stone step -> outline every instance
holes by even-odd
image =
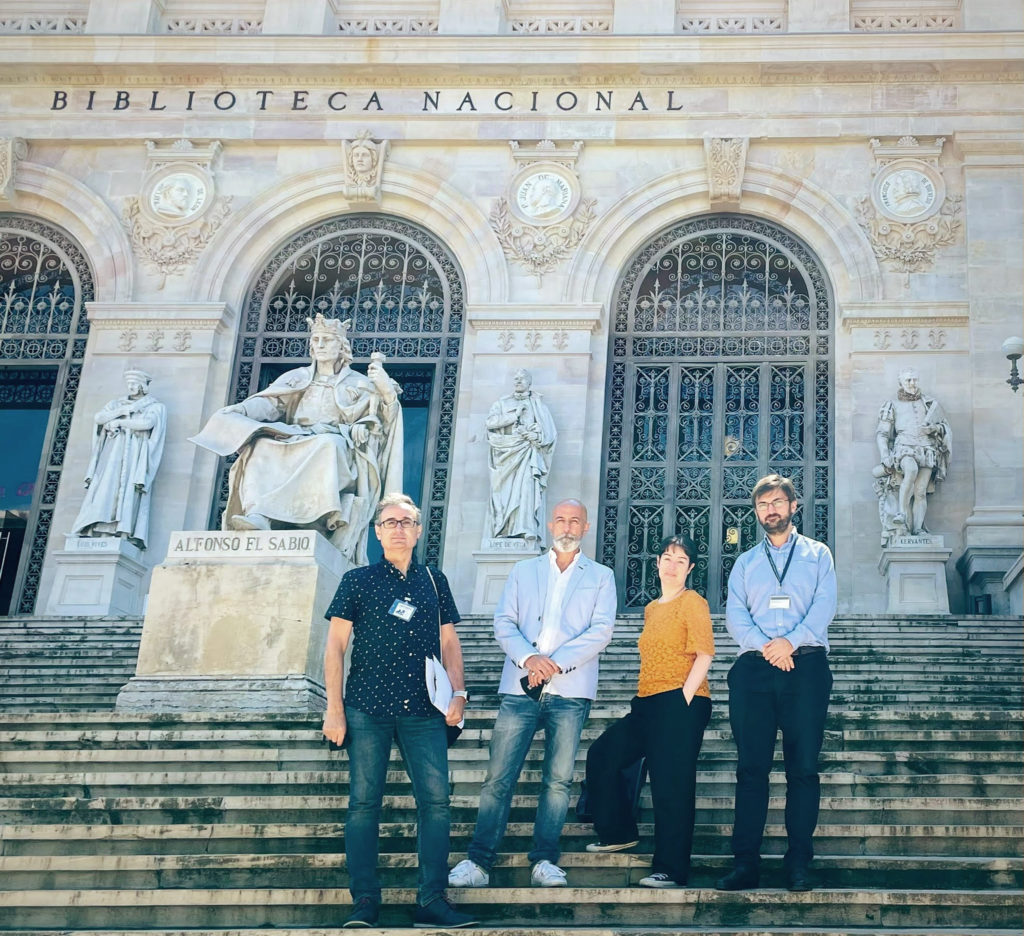
[[[55,816],[56,822],[12,823],[0,827],[2,855],[182,854],[332,852],[342,851],[344,827],[339,814],[324,822],[262,822],[231,822],[211,811],[207,815],[178,817],[178,821],[132,824],[112,823],[113,816],[92,815],[100,824],[89,825],[86,816]],[[853,825],[821,823],[815,833],[815,851],[821,856],[990,857],[1019,859],[1022,851],[1021,827],[1004,825],[911,824]],[[695,826],[694,853],[729,855],[731,823],[699,823]],[[415,830],[412,823],[383,821],[381,828],[381,853],[414,853]],[[569,821],[562,835],[563,854],[584,853],[586,844],[595,840],[591,825]],[[502,846],[504,851],[526,853],[530,846],[533,822],[511,822]],[[765,828],[763,855],[781,855],[786,846],[785,826],[770,821]],[[451,853],[454,859],[465,852],[474,828],[473,822],[457,822],[452,825]],[[640,823],[640,849],[649,851],[653,842],[653,824]]]
[[[168,714],[132,712],[86,713],[65,716],[59,721],[62,729],[100,727],[111,729],[177,727],[199,728],[230,727],[285,728],[319,730],[322,714],[305,712],[276,713],[202,712]],[[971,709],[962,707],[939,709],[905,710],[893,709],[833,708],[830,704],[829,727],[839,727],[836,723],[866,727],[889,724],[899,727],[972,727],[993,722],[1024,726],[1024,711],[1009,709]],[[52,716],[48,714],[0,712],[0,737],[10,730],[50,730],[53,725]],[[588,725],[619,718],[629,710],[628,703],[609,705],[597,701],[591,710]],[[467,719],[494,723],[498,708],[473,701],[467,710]],[[712,711],[712,721],[727,722],[727,713],[720,705]]]
[[[62,776],[95,790],[94,776],[119,772],[127,784],[155,771],[183,785],[205,783],[212,777],[240,792],[285,782],[297,786],[331,783],[336,788],[349,782],[349,774],[344,762],[329,764],[327,751],[279,751],[274,749],[256,748],[231,750],[201,749],[188,751],[186,761],[179,749],[159,750],[0,751],[0,769],[5,789],[14,790],[18,784],[40,779],[41,773],[57,774],[74,766],[78,772]],[[923,774],[918,772],[884,775],[834,771],[822,773],[822,788],[834,795],[887,795],[1012,796],[1020,792],[1023,769],[1019,763],[1017,772],[1004,774]],[[733,769],[698,770],[698,790],[706,795],[722,795],[733,792],[735,780]],[[487,769],[483,760],[479,767],[453,767],[450,772],[453,793],[466,794],[478,793]],[[528,768],[522,772],[517,789],[523,794],[536,794],[540,787],[541,771]],[[409,790],[409,779],[403,768],[387,772],[387,792],[397,793]],[[781,791],[786,784],[781,770],[771,774],[771,786]],[[573,779],[578,783],[585,775],[579,769]],[[282,781],[282,771],[287,771],[288,781]]]
[[[849,928],[806,926],[758,926],[754,927],[674,925],[668,928],[633,926],[560,927],[556,928],[520,926],[513,929],[504,926],[494,927],[483,924],[472,928],[473,933],[482,936],[557,936],[691,936],[696,933],[702,936],[852,936]],[[950,936],[949,929],[926,926],[900,927],[891,928],[874,925],[855,929],[856,936]],[[346,931],[339,925],[310,928],[275,927],[275,936],[346,936]],[[409,926],[409,918],[384,928],[363,930],[370,936],[422,936],[423,930]],[[970,929],[971,936],[1020,936],[1020,929],[977,927]],[[266,936],[266,929],[231,929],[217,929],[216,936]],[[138,936],[139,931],[102,928],[88,931],[89,936]],[[148,936],[197,936],[197,930],[147,929]],[[53,930],[16,929],[4,930],[5,936],[53,936]]]
[[[347,866],[343,853],[314,853],[179,855],[64,855],[0,857],[0,890],[116,889],[266,887],[308,888],[329,881],[343,880]],[[970,858],[883,856],[825,856],[815,860],[815,882],[820,887],[924,889],[994,889],[1021,888],[1024,878],[1020,862],[1010,858]],[[631,887],[650,871],[651,853],[597,855],[585,853],[567,853],[559,860],[573,887]],[[377,864],[384,887],[415,887],[418,870],[414,854],[384,853]],[[525,855],[501,855],[491,873],[491,886],[505,888],[530,888],[530,865]],[[694,855],[690,885],[707,888],[732,867],[731,855]],[[782,860],[776,856],[763,861],[762,880],[766,887],[782,881]]]
[[[848,890],[823,889],[797,894],[771,889],[727,894],[708,889],[586,888],[548,888],[541,902],[532,888],[483,888],[454,893],[454,901],[477,912],[482,919],[508,926],[539,926],[622,925],[643,919],[648,926],[720,926],[743,918],[747,925],[769,926],[783,919],[788,925],[846,927],[946,926],[954,931],[977,927],[1011,928],[1019,923],[1021,891],[852,889]],[[163,926],[194,928],[312,926],[336,925],[349,901],[347,889],[309,888],[41,890],[0,892],[0,909],[7,928],[53,928],[146,927],[156,919]],[[408,888],[387,888],[383,895],[382,924],[408,925],[416,891]]]
[[[343,814],[348,805],[349,795],[337,792],[337,784],[326,783],[300,795],[223,793],[223,788],[210,788],[207,793],[180,792],[175,786],[149,795],[143,786],[130,795],[119,795],[89,786],[75,788],[69,784],[66,791],[0,797],[0,823],[60,822],[125,823],[180,822],[327,822]],[[852,825],[856,823],[879,825],[896,822],[925,825],[950,824],[965,826],[1009,826],[1021,829],[1022,809],[1021,798],[937,797],[822,797],[821,822],[828,824]],[[728,823],[733,819],[733,796],[697,796],[696,809],[697,823]],[[386,795],[383,806],[390,821],[414,823],[417,811],[411,795]],[[451,797],[452,822],[472,823],[476,819],[479,800],[474,794]],[[537,801],[535,796],[517,795],[511,800],[511,821],[528,822],[536,813]],[[785,804],[783,796],[769,800],[769,822],[782,822]]]
[[[334,794],[348,783],[348,770],[226,770],[218,763],[219,770],[198,770],[194,764],[178,763],[169,771],[83,771],[72,773],[30,773],[1,770],[3,792],[9,801],[19,797],[75,797],[218,796],[228,791],[237,796],[259,796],[311,794]],[[894,796],[957,799],[982,797],[987,803],[1002,790],[1001,799],[1017,797],[1021,790],[1013,787],[1021,774],[1001,778],[955,775],[952,783],[949,776],[908,774],[885,777],[826,772],[822,775],[823,795],[861,798]],[[732,795],[734,781],[732,771],[698,773],[698,792],[701,796]],[[478,770],[451,770],[452,791],[462,797],[478,796],[485,771],[483,764]],[[523,796],[535,794],[540,785],[540,771],[525,770],[516,790]],[[405,771],[389,771],[390,792],[397,795],[411,792]],[[775,787],[784,791],[785,781],[780,771],[774,774]],[[966,791],[958,794],[949,791],[954,785]],[[574,777],[577,782],[585,776],[582,770]],[[978,793],[983,783],[987,793]],[[964,808],[959,803],[949,808]]]

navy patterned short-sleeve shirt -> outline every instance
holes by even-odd
[[[345,689],[345,705],[371,715],[383,716],[396,715],[425,716],[442,714],[429,702],[424,675],[426,655],[440,655],[438,597],[441,623],[458,623],[460,619],[446,578],[439,570],[431,569],[437,590],[436,595],[425,566],[412,562],[405,576],[390,562],[384,558],[373,565],[354,569],[345,574],[325,615],[327,619],[335,617],[353,621],[351,666]],[[391,612],[396,599],[416,607],[409,621],[405,621]]]

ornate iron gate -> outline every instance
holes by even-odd
[[[329,318],[349,319],[355,369],[364,369],[372,351],[386,354],[388,371],[402,386],[406,417],[406,491],[420,503],[424,516],[424,561],[438,563],[442,550],[456,394],[464,315],[464,279],[451,254],[435,237],[413,224],[385,215],[363,214],[336,218],[305,230],[277,251],[257,278],[246,303],[229,400],[238,402],[267,385],[285,370],[309,363],[307,318],[320,312]],[[227,463],[223,463],[211,525],[218,526],[227,497]],[[409,468],[423,470],[417,491],[410,488]],[[410,446],[410,424],[417,426],[415,444]],[[409,420],[410,409],[419,411],[417,419]]]
[[[83,305],[94,298],[94,278],[81,248],[66,233],[40,220],[5,213],[0,216],[0,363],[5,373],[0,385],[0,407],[16,409],[49,409],[45,428],[39,427],[41,455],[28,509],[2,510],[2,525],[17,524],[19,540],[23,535],[20,557],[15,557],[9,541],[7,563],[17,562],[17,570],[3,590],[11,596],[10,610],[29,615],[34,612],[86,346],[89,325]]]
[[[622,278],[615,298],[608,373],[609,414],[606,421],[605,480],[598,532],[602,561],[616,569],[623,584],[620,599],[624,610],[637,610],[659,593],[654,561],[660,539],[676,531],[690,532],[700,548],[691,585],[706,596],[713,610],[723,608],[728,576],[738,554],[753,545],[761,534],[749,501],[756,479],[774,470],[793,479],[801,500],[798,527],[831,545],[833,532],[832,413],[832,299],[825,276],[811,251],[791,234],[769,222],[744,216],[721,215],[686,221],[661,234],[635,257]]]

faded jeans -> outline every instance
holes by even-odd
[[[512,796],[536,730],[544,728],[545,744],[541,789],[534,826],[533,843],[527,858],[531,864],[545,859],[556,864],[560,855],[559,840],[568,810],[576,756],[583,726],[588,716],[591,703],[589,699],[560,697],[545,692],[537,702],[524,695],[503,694],[491,739],[488,770],[481,792],[477,824],[468,852],[469,858],[487,871],[492,868],[507,825]]]
[[[353,903],[365,895],[380,903],[381,889],[377,871],[379,852],[379,824],[392,740],[396,739],[407,772],[410,778],[417,810],[418,882],[418,903],[423,906],[443,895],[446,887],[450,829],[448,764],[445,719],[439,716],[371,716],[351,707],[346,710],[350,777],[350,798],[345,824],[345,844],[350,887]]]

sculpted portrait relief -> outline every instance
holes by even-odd
[[[165,177],[154,186],[149,198],[149,206],[155,215],[166,221],[182,221],[190,219],[199,213],[207,202],[207,187],[205,181],[195,174],[186,172],[178,172]]]
[[[365,377],[351,368],[352,352],[346,333],[350,322],[326,318],[320,313],[309,322],[312,364],[285,372],[265,390],[216,412],[202,432],[191,441],[221,455],[239,454],[230,471],[228,503],[221,522],[224,530],[314,529],[322,533],[353,565],[366,565],[367,528],[382,495],[402,490],[403,425],[399,385],[386,374],[383,355],[373,354]]]
[[[527,173],[512,187],[512,204],[518,215],[528,222],[538,224],[550,224],[561,220],[568,216],[574,209],[578,200],[578,193],[575,186],[568,177],[552,168],[543,168]]]
[[[922,164],[912,160],[904,160],[892,163],[881,171],[875,182],[874,195],[876,206],[883,215],[893,220],[905,222],[919,221],[929,217],[939,210],[945,197],[945,187],[939,174],[934,173]]]

